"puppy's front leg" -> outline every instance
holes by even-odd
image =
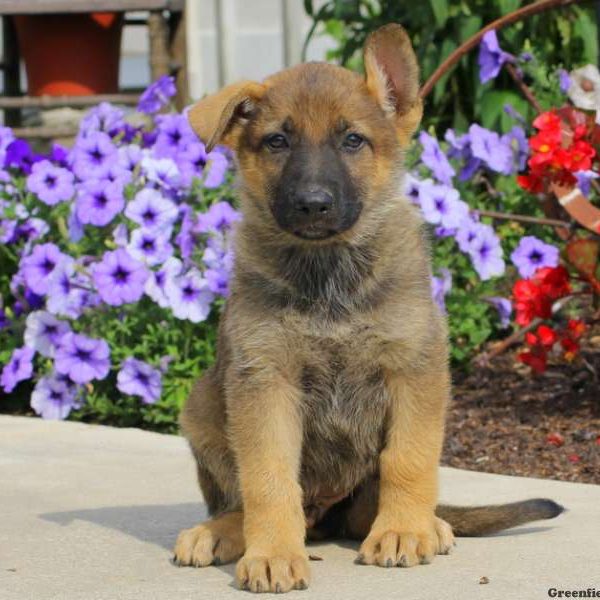
[[[446,523],[435,517],[438,487],[438,466],[443,438],[445,409],[449,390],[449,378],[446,368],[420,375],[386,372],[386,383],[391,399],[386,445],[380,456],[380,488],[378,512],[369,534],[360,548],[359,562],[387,567],[396,566],[408,567],[421,563],[430,563],[436,553],[447,553],[453,543],[451,529]]]
[[[301,454],[302,426],[298,412],[299,392],[295,387],[280,377],[263,377],[260,381],[236,381],[228,391],[228,415],[231,440],[236,455],[244,512],[244,532],[246,551],[236,567],[236,579],[240,587],[255,592],[284,592],[293,588],[302,589],[308,587],[309,573],[307,556],[304,544],[305,526],[301,488],[298,481]]]

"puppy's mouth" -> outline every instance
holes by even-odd
[[[338,232],[337,230],[323,227],[313,226],[311,227],[304,227],[301,229],[292,229],[292,233],[296,236],[302,239],[309,240],[323,240],[335,236]]]

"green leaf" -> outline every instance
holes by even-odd
[[[429,0],[430,4],[436,23],[439,28],[443,27],[448,19],[449,14],[448,9],[448,4],[447,0]]]
[[[443,94],[447,93],[447,83],[452,74],[452,70],[450,70],[439,80],[434,89],[434,102],[437,103]],[[457,46],[457,44],[451,39],[447,38],[443,42],[438,60],[440,63],[452,53]]]
[[[598,56],[598,43],[596,26],[590,17],[588,12],[584,11],[576,11],[579,13],[574,24],[574,37],[582,40],[584,53],[583,62],[587,62],[592,64],[596,64]]]
[[[313,0],[304,0],[304,7],[305,11],[309,16],[313,16],[314,12]]]
[[[473,15],[469,15],[460,19],[458,27],[459,36],[462,43],[471,37],[480,30],[482,25],[482,21],[481,17]]]
[[[480,110],[481,125],[489,129],[493,129],[500,125],[503,132],[508,131],[514,124],[514,120],[509,117],[504,111],[504,105],[511,104],[520,114],[526,114],[528,109],[527,102],[517,93],[510,90],[487,90],[483,95],[481,99]]]
[[[522,3],[521,0],[498,0],[499,8],[502,15],[512,12],[519,8]]]

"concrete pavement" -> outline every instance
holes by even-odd
[[[141,431],[14,417],[0,416],[0,600],[87,600],[220,599],[249,597],[232,586],[234,565],[202,569],[176,568],[170,564],[171,550],[178,531],[194,524],[206,516],[195,480],[195,468],[183,439]],[[551,497],[570,510],[554,520],[530,524],[489,538],[460,539],[453,555],[437,557],[432,565],[405,569],[385,569],[354,565],[357,544],[328,543],[311,545],[310,551],[324,560],[312,563],[312,585],[308,591],[292,591],[288,597],[310,600],[362,599],[444,600],[499,599],[532,600],[548,598],[548,589],[577,590],[595,586],[600,598],[600,486],[507,477],[442,468],[442,496],[447,502],[477,504],[508,501],[538,496]]]

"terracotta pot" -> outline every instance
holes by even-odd
[[[121,36],[123,19],[121,13],[94,13],[88,14],[32,15],[14,17],[21,54],[24,60],[28,83],[28,93],[33,96],[48,95],[85,95],[114,93],[118,91],[118,82]]]

